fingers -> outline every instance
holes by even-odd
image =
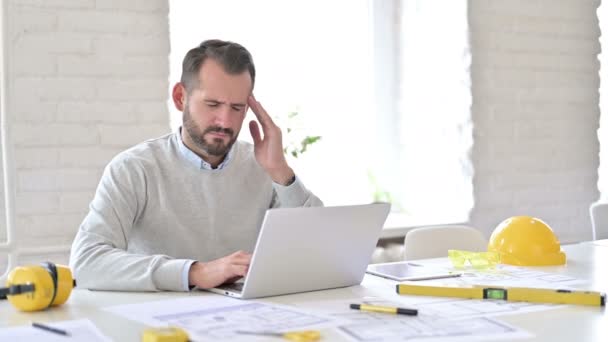
[[[275,124],[274,123],[269,115],[259,102],[255,98],[252,94],[248,98],[248,104],[252,110],[258,120],[262,126],[265,134],[267,134],[267,129]]]
[[[242,277],[246,276],[249,267],[248,266],[238,265],[232,265],[231,268],[231,272],[230,272],[232,275],[228,277],[228,279],[232,278],[235,276]]]
[[[228,262],[229,264],[238,265],[243,265],[247,266],[250,264],[252,255],[248,253],[242,251],[238,251],[228,256]]]
[[[241,256],[245,256],[250,258],[253,255],[250,253],[248,253],[241,250],[238,251],[233,253],[228,256],[238,257]]]
[[[253,120],[249,122],[249,129],[254,142],[254,145],[259,145],[261,142],[261,137],[259,128],[257,124],[254,120]]]
[[[234,283],[240,279],[244,278],[241,276],[236,276],[231,278],[230,278],[225,281],[224,283],[227,284]]]
[[[252,254],[241,251],[238,251],[222,258],[211,261],[206,263],[196,262],[190,268],[188,276],[188,281],[190,285],[195,285],[201,288],[212,288],[232,279],[236,280],[247,275],[252,256]]]
[[[243,277],[247,274],[251,260],[252,254],[247,253],[242,251],[239,251],[229,255],[229,278],[236,276],[239,277]]]
[[[236,264],[235,263],[226,265],[223,274],[223,278],[221,283],[228,283],[233,282],[241,278],[246,276],[249,268],[249,263],[245,264]]]

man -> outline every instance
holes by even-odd
[[[321,206],[322,202],[303,186],[285,160],[283,152],[281,131],[252,94],[255,78],[255,69],[250,53],[239,44],[217,40],[208,40],[188,52],[184,59],[181,81],[174,86],[172,96],[176,108],[183,112],[183,125],[178,132],[142,143],[116,156],[105,169],[88,214],[81,225],[72,246],[70,264],[80,287],[111,290],[152,291],[160,290],[186,291],[192,286],[210,288],[246,275],[257,236],[266,210],[275,207]],[[236,141],[248,108],[252,110],[260,124],[262,132],[255,121],[248,123],[254,144]]]

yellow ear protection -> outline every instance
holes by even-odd
[[[66,302],[72,290],[77,285],[68,266],[59,265],[49,262],[45,262],[40,265],[24,266],[17,267],[9,273],[5,288],[0,288],[0,298],[7,298],[12,305],[22,311],[34,311],[43,310],[51,306],[55,306],[60,305]]]

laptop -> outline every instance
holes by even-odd
[[[252,257],[248,273],[244,280],[231,284],[227,284],[208,290],[212,292],[243,299],[264,297],[344,287],[360,284],[364,276],[384,224],[390,210],[390,203],[374,203],[372,204],[328,207],[280,208],[267,210],[261,228]]]

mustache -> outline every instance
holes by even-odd
[[[219,126],[209,126],[211,127],[207,127],[203,132],[203,136],[204,135],[208,133],[215,132],[221,133],[228,134],[232,137],[234,135],[234,131],[232,129],[228,128],[223,128]]]

